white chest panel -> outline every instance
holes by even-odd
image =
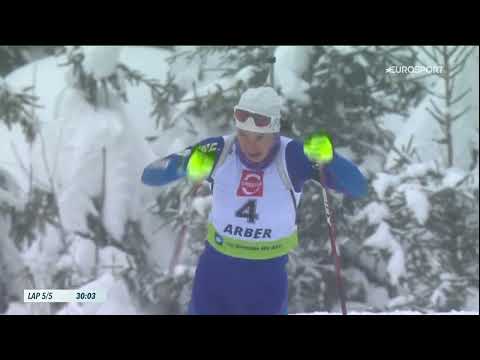
[[[219,234],[245,240],[270,241],[291,235],[296,229],[296,210],[291,192],[287,189],[278,171],[274,160],[268,167],[260,171],[251,170],[244,166],[236,154],[234,144],[231,152],[227,154],[224,162],[217,168],[212,176],[214,181],[213,190],[213,204],[209,219]],[[281,162],[285,163],[285,146],[291,139],[282,137],[280,149],[276,155],[282,157]],[[300,197],[301,193],[294,193],[296,205]]]

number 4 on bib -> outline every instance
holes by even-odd
[[[256,200],[249,200],[248,202],[235,212],[235,216],[242,218],[247,218],[248,223],[254,223],[256,222],[254,221],[258,219],[258,215],[256,212]]]

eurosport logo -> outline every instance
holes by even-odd
[[[443,72],[443,66],[423,66],[418,65],[414,66],[390,66],[390,67],[386,69],[386,73],[395,74],[442,74]]]

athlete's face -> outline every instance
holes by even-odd
[[[256,133],[239,129],[237,129],[237,137],[242,151],[250,161],[256,162],[260,162],[264,160],[267,156],[270,150],[275,142],[276,134],[266,134]]]

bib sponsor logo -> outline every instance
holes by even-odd
[[[217,244],[222,245],[224,241],[222,236],[220,236],[217,232],[215,235],[215,240]]]
[[[263,196],[263,172],[256,172],[247,170],[243,170],[241,178],[240,183],[237,190],[237,196]]]

